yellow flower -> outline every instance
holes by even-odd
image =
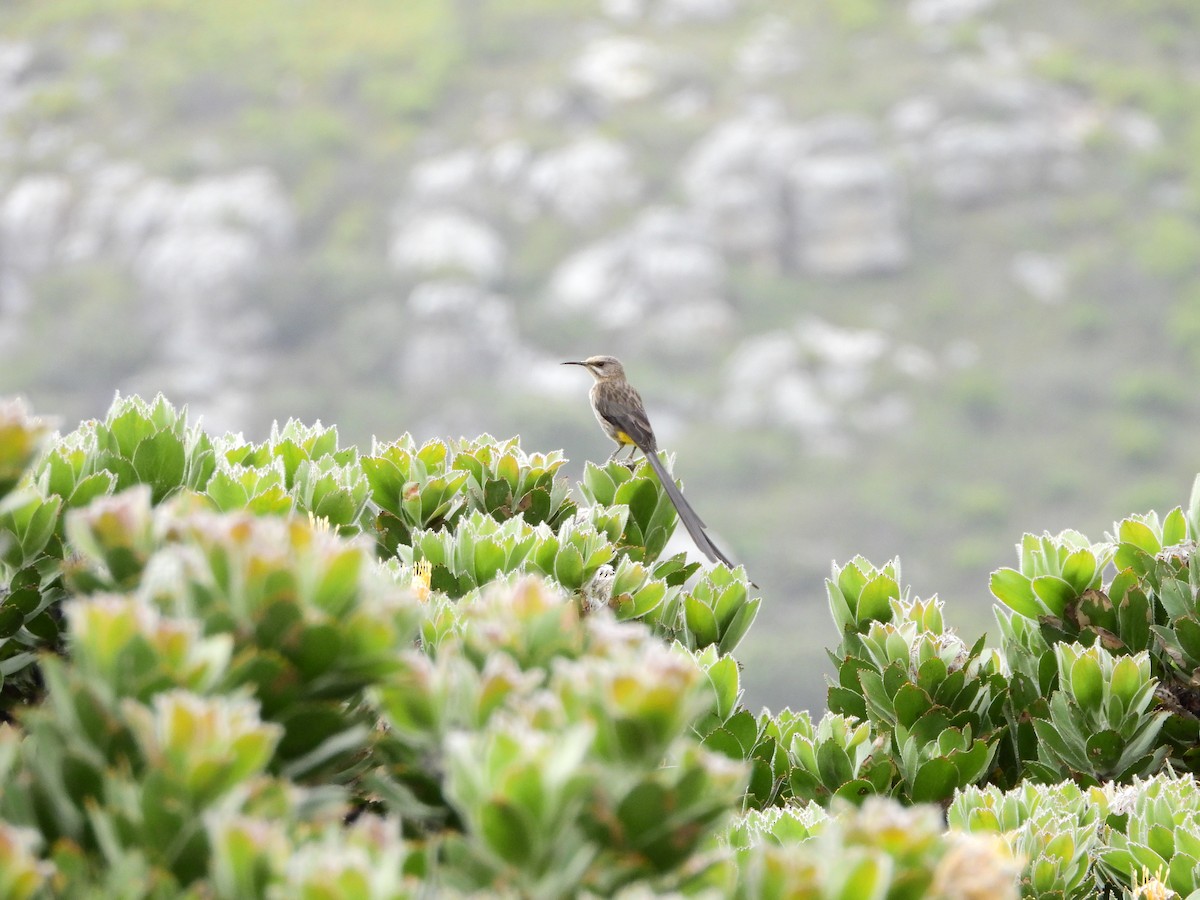
[[[1158,879],[1157,875],[1151,876],[1147,868],[1143,866],[1142,875],[1143,880],[1139,883],[1135,881],[1132,895],[1135,900],[1170,900],[1179,896],[1176,892],[1165,885]]]
[[[431,583],[432,567],[430,562],[426,559],[422,559],[415,564],[410,586],[417,599],[421,602],[427,602],[431,592]]]

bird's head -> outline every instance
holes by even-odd
[[[581,361],[568,361],[561,364],[568,365],[578,365],[586,368],[597,381],[618,378],[624,378],[624,371],[621,362],[614,357],[601,355],[589,357]]]

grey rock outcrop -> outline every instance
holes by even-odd
[[[1069,274],[1063,260],[1047,254],[1026,251],[1015,255],[1011,261],[1009,271],[1012,280],[1030,296],[1044,303],[1055,303],[1065,299],[1069,289]]]
[[[909,244],[906,228],[906,204],[903,180],[889,157],[879,149],[873,127],[865,121],[847,117],[814,125],[809,153],[795,163],[789,174],[792,234],[791,258],[797,268],[808,273],[839,276],[878,274],[899,270],[909,262]]]
[[[640,192],[640,181],[633,170],[632,157],[627,147],[613,140],[598,136],[581,137],[566,146],[542,154],[530,165],[527,177],[529,189],[541,205],[571,224],[582,226],[595,223],[611,211],[631,204],[637,200]]]
[[[404,352],[396,355],[397,377],[402,384],[429,392],[460,391],[462,378],[493,379],[518,357],[520,342],[511,300],[473,283],[451,277],[420,282],[409,294],[403,310],[406,329],[421,336],[407,345]]]
[[[658,0],[651,13],[655,20],[668,25],[672,24],[694,22],[724,22],[736,14],[740,4],[739,0]]]
[[[25,83],[35,63],[36,53],[34,46],[24,42],[0,41],[0,118],[23,106],[28,97],[28,91]]]
[[[748,427],[782,427],[799,435],[814,452],[844,453],[862,436],[900,426],[908,419],[905,384],[935,376],[938,367],[930,354],[918,347],[895,344],[882,330],[842,328],[816,318],[806,318],[790,329],[782,329],[747,338],[735,349],[727,364],[724,394],[720,402],[721,416]]]
[[[171,295],[193,290],[204,293],[238,286],[248,269],[264,256],[288,246],[295,226],[294,215],[277,179],[268,169],[253,168],[182,184],[147,175],[138,166],[127,163],[103,163],[74,181],[60,174],[32,174],[19,179],[0,201],[0,236],[4,266],[19,271],[37,270],[54,264],[86,261],[103,255],[125,264],[148,289]],[[163,270],[163,256],[171,259]]]
[[[648,19],[657,23],[667,25],[696,22],[721,22],[727,20],[739,10],[740,0],[602,0],[600,7],[604,15],[623,24],[629,24]]]
[[[458,266],[487,281],[502,273],[507,253],[490,218],[522,224],[547,214],[581,229],[596,224],[612,212],[633,205],[641,196],[641,180],[634,169],[632,152],[624,144],[599,134],[587,133],[536,154],[526,142],[511,137],[489,146],[465,147],[424,158],[411,168],[405,197],[396,206],[393,216],[396,224],[391,253],[393,264],[403,269],[424,269],[443,265]],[[460,260],[448,259],[457,251],[464,257]]]
[[[664,84],[667,72],[667,61],[664,52],[654,44],[644,39],[621,35],[606,35],[592,39],[580,51],[571,69],[570,75],[574,83],[601,101],[616,104],[643,99],[659,91]]]
[[[626,231],[576,252],[558,265],[549,283],[548,299],[554,310],[584,315],[606,328],[619,329],[638,325],[641,330],[653,318],[676,311],[705,330],[729,326],[729,309],[725,301],[727,272],[725,262],[700,223],[678,209],[662,208],[647,210]]]
[[[683,162],[680,180],[689,204],[721,249],[736,256],[778,261],[788,230],[786,191],[787,172],[803,152],[805,141],[803,131],[787,119],[775,103],[757,103],[745,114],[719,124],[696,144]]]
[[[127,249],[140,245],[133,258],[135,274],[148,291],[168,296],[192,296],[212,303],[215,296],[235,297],[258,268],[261,260],[289,245],[294,228],[294,216],[274,174],[264,169],[252,169],[217,177],[207,177],[182,186],[156,179],[143,185],[129,211],[112,209],[112,220]]]
[[[1047,49],[1038,37],[1017,38],[998,28],[983,29],[980,53],[960,58],[950,67],[952,89],[942,103],[928,97],[914,98],[896,106],[892,118],[914,178],[929,185],[938,196],[958,206],[989,204],[1043,189],[1069,189],[1080,182],[1080,160],[1087,142],[1103,125],[1104,117],[1093,99],[1027,75],[1028,63]]]
[[[30,174],[16,181],[0,200],[0,274],[7,298],[25,296],[25,279],[50,268],[99,260],[122,268],[141,291],[141,321],[148,335],[155,336],[155,356],[134,379],[132,387],[167,391],[206,414],[213,428],[238,428],[252,405],[252,385],[266,364],[258,350],[266,336],[266,322],[243,297],[247,286],[273,256],[291,246],[296,217],[277,177],[267,168],[249,168],[181,183],[149,175],[137,164],[97,159],[70,177],[59,174]],[[27,303],[4,302],[5,338],[19,334]]]
[[[4,267],[19,272],[37,271],[49,265],[58,255],[69,220],[70,207],[74,196],[72,185],[66,177],[58,174],[34,174],[25,176],[16,182],[0,202],[0,258]]]
[[[395,214],[395,222],[388,252],[390,262],[397,271],[408,275],[423,276],[458,272],[469,276],[481,283],[493,283],[501,277],[506,267],[507,251],[497,231],[482,219],[452,207],[416,208],[400,208]]]
[[[1008,196],[1055,184],[1064,172],[1058,165],[1068,159],[1070,149],[1052,124],[1030,120],[991,121],[976,119],[947,121],[934,130],[924,148],[925,169],[936,191],[945,198],[959,205],[986,203]]]
[[[724,250],[732,254],[823,275],[860,275],[892,271],[908,263],[905,190],[899,171],[880,145],[873,125],[858,117],[836,116],[800,125],[788,121],[774,105],[764,104],[746,116],[721,124],[695,147],[684,166],[682,181],[690,202]]]
[[[791,74],[801,69],[804,61],[801,38],[796,29],[781,15],[767,15],[758,21],[736,49],[733,63],[735,72],[752,83]]]
[[[908,16],[913,23],[922,26],[947,26],[957,24],[979,15],[994,5],[997,0],[910,0],[907,10]]]

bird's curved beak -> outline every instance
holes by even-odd
[[[586,363],[582,361],[565,361],[560,364],[565,365],[576,365],[580,366],[587,367]]]

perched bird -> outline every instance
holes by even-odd
[[[734,569],[734,565],[707,536],[704,523],[690,505],[658,456],[656,439],[640,396],[627,380],[621,361],[611,356],[593,356],[581,361],[569,361],[561,364],[583,366],[595,378],[589,394],[593,411],[603,430],[618,446],[608,459],[613,460],[625,449],[631,458],[635,449],[640,450],[657,475],[684,526],[700,551],[711,561],[719,561]]]

